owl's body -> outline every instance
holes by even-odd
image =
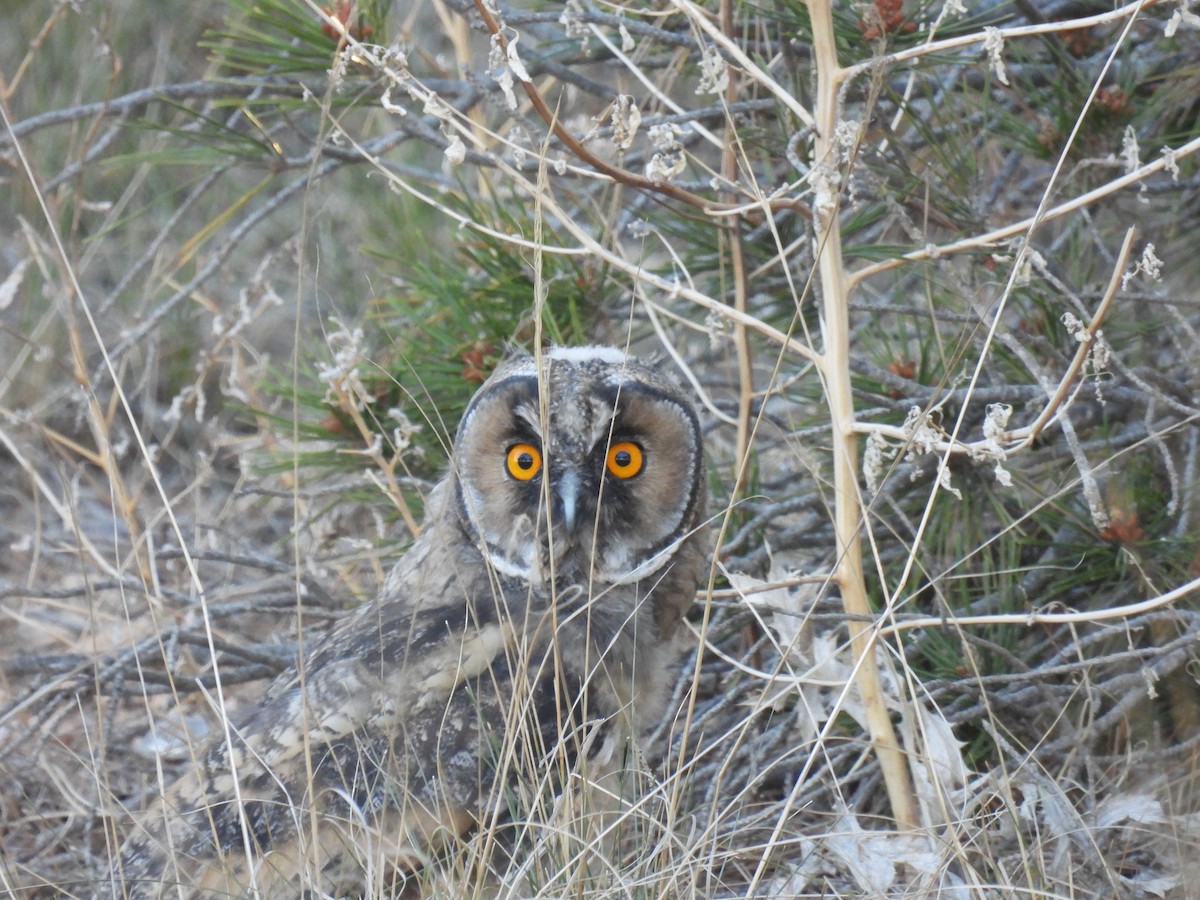
[[[694,410],[673,381],[611,349],[549,350],[539,367],[531,357],[511,358],[480,388],[459,426],[450,471],[429,496],[423,533],[392,571],[377,599],[353,613],[274,683],[247,717],[233,723],[233,741],[216,741],[127,843],[113,878],[117,896],[153,897],[214,891],[294,897],[307,888],[328,893],[394,893],[396,881],[472,830],[522,815],[522,805],[547,783],[560,786],[569,770],[598,781],[622,768],[630,739],[662,716],[668,696],[669,640],[707,570],[701,435]]]

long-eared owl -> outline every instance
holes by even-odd
[[[530,814],[520,806],[540,788],[555,796],[584,768],[591,780],[623,769],[640,734],[661,720],[669,700],[671,640],[709,569],[702,434],[696,411],[674,379],[611,348],[582,347],[511,357],[479,388],[460,422],[448,472],[427,497],[425,526],[374,599],[348,615],[319,640],[213,743],[202,750],[156,808],[141,817],[112,872],[115,895],[141,897],[260,892],[266,896],[298,896],[303,893],[395,895],[405,878],[478,832]]]

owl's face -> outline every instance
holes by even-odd
[[[459,428],[454,457],[459,512],[497,572],[538,583],[549,580],[552,566],[556,582],[586,585],[626,583],[648,577],[669,562],[683,540],[695,531],[703,514],[703,462],[700,426],[692,405],[674,381],[608,347],[554,349],[544,354],[542,378],[532,357],[522,356],[505,361],[480,389],[468,407]]]

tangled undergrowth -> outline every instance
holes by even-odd
[[[636,836],[595,896],[1194,896],[1200,699],[1197,677],[1199,331],[1196,241],[1200,17],[1184,2],[691,2],[627,4],[429,0],[409,4],[231,0],[166,18],[157,6],[126,0],[106,6],[25,5],[0,41],[5,236],[0,251],[0,887],[16,896],[92,896],[128,826],[214,730],[220,704],[249,705],[298,648],[375,589],[414,531],[465,401],[510,344],[609,342],[661,360],[693,386],[705,416],[719,546],[711,588],[697,599],[677,664],[677,716],[648,742],[645,795],[628,812]],[[513,896],[555,896],[555,861],[524,861],[509,886]]]

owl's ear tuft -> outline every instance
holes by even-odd
[[[506,341],[502,347],[502,356],[500,365],[504,365],[515,362],[529,360],[532,358],[530,353],[522,346],[512,341]]]
[[[686,382],[685,378],[674,358],[665,353],[641,358],[648,369],[674,386],[681,389],[685,386]]]
[[[502,356],[499,362],[493,367],[486,380],[489,383],[493,383],[517,372],[525,371],[531,373],[534,369],[534,359],[525,349],[514,343],[506,342],[502,349]],[[479,396],[479,392],[470,402],[468,410],[474,405]]]

